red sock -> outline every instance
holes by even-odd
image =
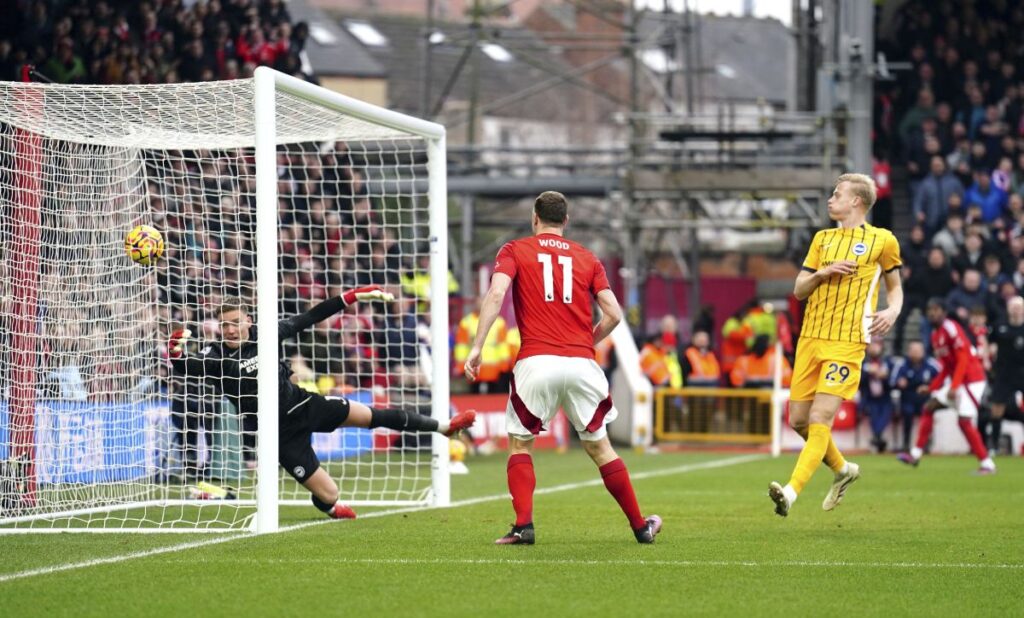
[[[633,530],[645,527],[646,522],[640,511],[630,479],[628,471],[623,461],[619,458],[599,467],[605,485],[610,494],[614,497],[627,517]]]
[[[965,436],[970,446],[972,453],[981,461],[987,458],[989,454],[981,436],[971,419],[962,417],[959,420],[959,425],[962,432]]]
[[[934,419],[934,412],[924,412],[920,420],[919,431],[916,443],[917,448],[923,449],[926,447],[932,431]]]
[[[532,523],[533,494],[536,486],[536,479],[531,454],[513,454],[508,458],[507,469],[508,486],[512,499],[513,508],[516,514],[516,526],[521,526]]]

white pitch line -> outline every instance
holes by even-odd
[[[180,544],[74,563],[44,567],[6,574],[0,574],[0,583],[44,575],[115,563],[220,544],[240,539],[248,539],[259,538],[249,534],[230,534],[226,536]],[[631,474],[632,480],[637,480],[731,466],[766,458],[766,455],[745,455],[692,464],[687,464]],[[600,478],[587,481],[559,485],[536,490],[535,495],[544,495],[604,484]],[[368,513],[359,516],[357,520],[436,509],[431,506],[413,506]],[[507,492],[452,502],[449,508],[454,508],[509,499]],[[330,523],[336,520],[322,519],[279,528],[279,533],[289,532]]]
[[[401,559],[346,558],[340,562],[352,564],[387,565],[516,565],[616,566],[703,567],[729,567],[774,568],[784,567],[807,568],[829,567],[840,568],[945,569],[963,569],[968,570],[985,569],[1008,570],[1024,570],[1024,563],[936,563],[914,562],[855,562],[833,561],[765,561],[721,560],[626,560],[622,559],[602,560],[558,559],[513,559],[493,558],[471,559],[419,559],[413,558]],[[297,564],[320,563],[338,564],[339,559],[292,559],[273,558],[269,559],[251,559],[252,563]],[[195,565],[196,559],[173,561]],[[201,559],[197,562],[206,562]]]

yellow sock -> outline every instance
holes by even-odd
[[[826,465],[835,473],[839,473],[845,465],[846,460],[836,446],[834,440],[829,432],[829,442],[823,460]],[[800,436],[806,441],[808,438],[808,430],[805,428],[795,429]]]
[[[801,452],[791,478],[789,484],[798,495],[816,470],[820,465],[827,449],[830,438],[830,430],[827,425],[814,423],[809,425],[807,442]]]

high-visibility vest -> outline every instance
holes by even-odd
[[[743,321],[746,324],[750,326],[753,332],[753,338],[762,335],[766,335],[770,338],[770,343],[774,344],[777,334],[777,325],[774,313],[768,313],[759,307],[755,307],[748,312]]]
[[[695,346],[691,346],[686,350],[685,355],[691,368],[690,374],[685,377],[686,383],[690,385],[706,385],[717,384],[721,377],[721,369],[718,361],[714,354],[711,350],[701,353]]]
[[[753,330],[750,325],[742,322],[736,318],[730,318],[722,327],[721,370],[727,374],[731,372],[737,360],[745,353],[752,342]]]
[[[506,323],[502,317],[498,316],[495,321],[485,340],[481,355],[481,363],[478,380],[482,382],[492,382],[497,381],[501,374],[506,370],[509,361],[507,356],[509,352],[506,342]],[[456,334],[453,358],[455,363],[455,369],[458,373],[462,373],[479,326],[479,315],[476,311],[468,314],[460,321]]]
[[[504,344],[503,357],[505,361],[505,366],[502,372],[507,372],[512,371],[522,344],[520,332],[516,326],[507,330]]]
[[[730,379],[733,386],[741,387],[751,382],[768,383],[774,381],[774,363],[775,353],[773,349],[769,349],[760,357],[752,353],[741,356],[737,361],[730,375]],[[782,371],[782,385],[788,387],[791,380],[792,370],[786,358],[782,357],[783,366]]]
[[[414,271],[416,272],[404,274],[400,278],[400,282],[403,293],[407,296],[413,296],[419,299],[418,308],[422,311],[427,311],[430,294],[430,275],[425,271]],[[448,274],[448,291],[449,295],[459,292],[459,284],[453,273],[449,269]]]
[[[641,368],[652,384],[656,386],[670,386],[674,388],[679,388],[683,386],[682,370],[675,352],[666,352],[653,343],[647,343],[640,353],[640,362]]]

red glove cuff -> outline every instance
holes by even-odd
[[[347,307],[357,302],[357,294],[365,293],[375,291],[382,291],[382,287],[375,285],[370,286],[366,286],[344,291],[341,296],[343,302]]]

